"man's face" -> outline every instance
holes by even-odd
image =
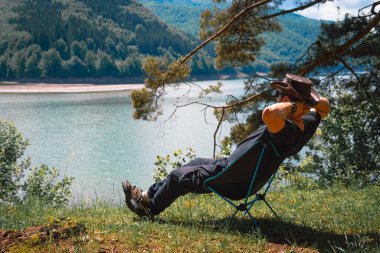
[[[297,104],[297,112],[300,112],[300,116],[301,116],[310,112],[311,108],[310,106],[303,102],[296,102]],[[291,101],[289,97],[281,92],[280,90],[276,90],[276,99],[277,103],[284,102],[289,102]]]

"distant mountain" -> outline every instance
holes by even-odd
[[[211,0],[144,0],[140,3],[134,0],[0,0],[0,79],[20,78],[75,77],[122,77],[143,76],[142,61],[146,55],[164,56],[170,59],[176,59],[192,50],[199,42],[197,38],[200,15],[205,9],[211,7]],[[284,32],[264,36],[268,43],[262,50],[261,55],[253,65],[242,70],[247,71],[266,71],[272,62],[292,61],[302,54],[319,33],[319,22],[293,14],[280,18]],[[214,50],[209,46],[206,51],[202,51],[192,59],[192,74],[213,74],[218,72],[214,67],[212,55]],[[221,71],[232,73],[234,69],[228,68]]]
[[[263,36],[267,43],[262,49],[261,54],[253,65],[256,70],[264,70],[268,68],[271,63],[283,61],[287,61],[291,62],[296,60],[304,53],[308,46],[316,40],[320,30],[320,21],[306,18],[297,14],[290,14],[278,18],[282,28],[282,32],[266,34]],[[206,9],[212,9],[212,0],[138,0],[168,24],[179,28],[193,37],[198,38],[200,14]]]
[[[142,75],[141,64],[142,58],[147,55],[166,55],[173,58],[186,53],[194,46],[193,40],[183,32],[166,24],[145,7],[134,0],[115,0],[111,1],[97,0],[0,0],[0,77],[7,78],[30,77],[60,77],[129,76]]]

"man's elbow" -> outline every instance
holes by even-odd
[[[273,108],[269,106],[265,108],[264,109],[262,113],[262,118],[265,123],[269,122],[276,118],[278,118],[278,110],[275,108]]]

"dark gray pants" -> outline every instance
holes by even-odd
[[[204,188],[203,185],[204,180],[215,175],[221,171],[226,167],[228,162],[227,158],[216,159],[204,158],[198,158],[191,161],[180,168],[172,171],[167,178],[162,181],[156,183],[151,186],[148,191],[148,194],[151,200],[150,205],[150,211],[155,215],[163,211],[168,207],[179,197],[188,193],[209,193],[210,191]]]

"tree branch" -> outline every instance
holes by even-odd
[[[211,36],[203,42],[192,51],[179,61],[179,64],[181,64],[185,62],[191,57],[199,50],[202,48],[221,34],[226,31],[228,27],[232,25],[236,20],[245,14],[252,9],[258,7],[271,1],[272,0],[262,0],[262,1],[255,3],[242,10],[242,11],[237,14],[232,18],[229,21],[223,28],[216,32]]]
[[[223,28],[216,32],[193,50],[178,62],[181,64],[184,63],[198,51],[221,34],[226,31],[228,27],[240,17],[245,14],[252,9],[267,3],[271,1],[272,0],[263,0],[259,2],[251,5],[244,9],[232,18],[230,20]],[[315,0],[305,5],[299,6],[299,7],[288,10],[286,10],[259,18],[260,20],[264,20],[272,18],[278,16],[284,15],[295,12],[297,11],[306,9],[325,0]]]
[[[315,0],[305,5],[299,6],[299,7],[288,10],[281,11],[270,15],[264,16],[259,19],[262,19],[264,20],[269,19],[278,16],[280,16],[295,12],[297,11],[306,9],[325,0]]]
[[[225,108],[222,108],[222,113],[217,126],[216,131],[215,129],[213,140],[214,138],[213,153],[213,158],[216,158],[216,147],[217,143],[216,142],[216,138],[217,132],[218,132],[224,117],[225,112]]]
[[[335,50],[331,52],[327,52],[323,55],[318,58],[310,64],[300,69],[298,73],[299,75],[304,76],[315,68],[335,58],[344,52],[354,44],[361,39],[371,31],[380,21],[380,12],[376,14],[376,15],[360,33],[359,33],[342,45]]]
[[[365,86],[365,84],[364,84],[356,73],[349,65],[345,60],[340,57],[336,57],[344,66],[346,68],[353,74],[359,83],[361,88],[362,88],[366,95],[369,100],[371,96]]]

